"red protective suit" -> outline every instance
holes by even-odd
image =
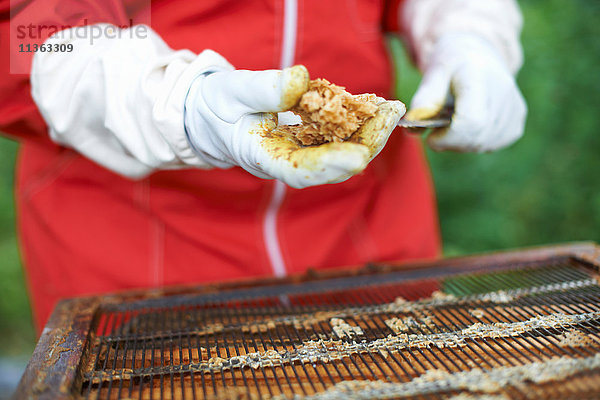
[[[64,297],[113,291],[127,288],[182,284],[274,274],[266,240],[274,240],[281,253],[287,273],[299,273],[310,267],[325,268],[370,262],[430,258],[439,255],[439,237],[434,195],[427,165],[419,140],[397,132],[393,134],[384,150],[363,173],[343,183],[297,190],[286,188],[282,202],[273,201],[274,182],[257,178],[239,168],[230,169],[163,171],[137,182],[125,179],[89,161],[73,151],[53,144],[46,135],[47,129],[30,96],[27,75],[9,75],[8,44],[9,1],[2,1],[1,50],[0,130],[21,142],[17,173],[18,230],[37,328],[42,327],[57,300]],[[151,27],[174,49],[187,48],[197,53],[209,47],[227,58],[236,68],[259,70],[280,67],[284,0],[223,1],[153,0],[151,10],[139,2],[114,0],[94,1],[19,1],[12,11],[22,23],[65,25],[104,22],[127,25],[130,18],[142,23],[151,11]],[[392,83],[390,61],[383,37],[384,0],[298,0],[295,63],[306,65],[312,77],[323,77],[355,93],[372,92],[390,99]],[[276,238],[265,234],[265,222],[276,217]]]

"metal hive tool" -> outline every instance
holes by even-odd
[[[538,252],[525,256],[474,259],[405,270],[392,267],[370,267],[358,273],[309,278],[299,281],[271,282],[262,286],[250,285],[205,293],[110,301],[95,308],[87,341],[82,351],[76,380],[67,392],[74,398],[97,399],[131,398],[135,399],[300,398],[316,399],[357,398],[499,399],[514,398],[598,398],[600,394],[600,287],[589,259],[556,255],[542,258]]]

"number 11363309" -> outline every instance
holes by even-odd
[[[67,53],[72,52],[74,48],[73,44],[60,44],[57,43],[53,44],[19,44],[19,53],[46,52],[60,52]]]

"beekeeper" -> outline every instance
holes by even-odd
[[[440,241],[432,181],[419,138],[387,129],[373,139],[377,152],[356,144],[296,149],[298,163],[291,163],[260,139],[276,123],[271,113],[286,110],[299,98],[298,85],[308,78],[300,64],[306,67],[312,78],[323,77],[356,93],[374,93],[389,100],[392,96],[392,66],[383,33],[394,32],[404,36],[424,77],[411,105],[410,118],[428,118],[452,101],[455,111],[450,128],[431,133],[427,141],[434,150],[491,151],[511,144],[522,135],[527,108],[513,78],[522,61],[519,37],[522,19],[514,0],[408,0],[404,1],[340,0],[199,1],[173,0],[156,2],[109,0],[84,2],[64,0],[27,0],[14,3],[12,20],[2,20],[3,73],[0,94],[0,130],[21,141],[16,190],[20,244],[37,327],[41,328],[58,299],[65,297],[133,288],[299,273],[310,267],[323,268],[372,262],[431,258],[439,255]],[[18,52],[7,38],[15,28],[48,51]],[[9,73],[9,62],[25,57],[32,75]],[[405,108],[392,103],[400,118]]]

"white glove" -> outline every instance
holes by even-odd
[[[291,138],[277,129],[277,112],[289,109],[308,88],[309,77],[305,67],[295,67],[282,71],[264,71],[254,72],[237,70],[217,53],[207,49],[198,56],[187,50],[173,51],[150,27],[144,27],[148,35],[142,36],[104,24],[69,29],[48,39],[45,43],[50,45],[73,44],[74,51],[70,53],[38,52],[34,58],[31,76],[33,98],[48,125],[50,138],[61,145],[71,147],[95,162],[115,172],[137,180],[157,170],[187,168],[225,168],[237,165],[262,178],[277,178],[296,188],[342,181],[363,170],[371,159],[380,151],[405,109],[400,102],[382,102],[377,113],[355,134],[356,142],[332,143],[311,147],[301,147]],[[120,32],[117,37],[105,35],[90,41],[93,29],[108,33]]]
[[[497,150],[513,143],[522,136],[527,112],[526,104],[506,63],[491,45],[483,39],[471,34],[456,33],[443,35],[437,42],[425,68],[423,79],[411,103],[411,109],[407,114],[406,119],[415,120],[432,118],[454,100],[454,111],[451,127],[434,130],[427,139],[429,146],[436,151],[447,150],[481,152]]]
[[[275,130],[278,124],[277,112],[286,111],[296,104],[304,92],[308,89],[309,75],[302,65],[282,70],[253,71],[237,70],[216,72],[199,76],[192,84],[185,103],[185,126],[189,141],[199,157],[212,166],[225,168],[237,165],[259,178],[278,179],[295,188],[301,188],[320,184],[341,182],[362,171],[384,146],[390,134],[406,109],[400,102],[382,102],[376,115],[357,132],[360,137],[360,144],[351,142],[329,143],[317,146],[301,147],[297,142],[280,131]]]

